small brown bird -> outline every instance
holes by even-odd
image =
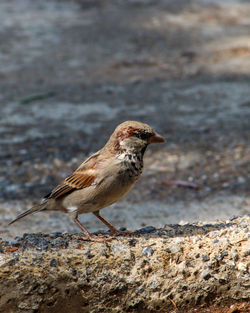
[[[122,198],[128,192],[138,179],[142,172],[143,166],[143,156],[148,144],[164,142],[164,138],[154,131],[149,125],[134,121],[126,121],[118,126],[113,133],[104,147],[84,161],[77,169],[60,184],[47,195],[44,198],[41,204],[35,206],[21,214],[14,220],[10,224],[30,214],[41,211],[48,211],[52,210],[66,212],[86,235],[88,240],[97,241],[105,241],[104,237],[91,235],[78,219],[78,215],[84,213],[92,213],[102,221],[110,230],[114,234],[123,234],[127,233],[117,229],[100,215],[100,209],[110,205]]]

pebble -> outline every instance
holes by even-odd
[[[212,269],[213,268],[213,264],[210,262],[207,263],[207,268]]]
[[[86,269],[86,274],[89,275],[93,274],[92,273],[92,270],[89,268]]]
[[[221,242],[228,242],[228,239],[226,237],[220,238],[219,242],[220,241]]]
[[[169,244],[168,248],[171,252],[172,253],[176,253],[180,251],[181,251],[182,248],[180,247],[179,243],[181,243],[185,240],[184,239],[180,237],[177,237],[173,239],[171,244]]]
[[[135,239],[129,239],[128,241],[130,246],[135,247],[137,242],[139,241]]]
[[[16,252],[15,253],[14,251],[13,256],[18,262],[19,258],[19,254]]]
[[[57,262],[56,259],[52,259],[50,263],[51,268],[52,267],[56,267],[57,266]]]
[[[77,271],[75,268],[70,269],[72,270],[72,275],[75,276],[76,276],[78,272]]]
[[[148,247],[144,247],[142,250],[142,254],[147,257],[149,257],[153,255],[154,253],[154,251],[151,246],[146,246]]]
[[[130,253],[130,249],[128,245],[117,244],[113,244],[111,248],[114,253],[123,254],[125,254]]]
[[[201,278],[205,280],[208,280],[211,276],[210,272],[206,270],[203,270],[201,273]]]
[[[0,267],[6,264],[6,261],[4,257],[2,256],[0,256]]]
[[[17,259],[12,259],[8,261],[8,265],[10,266],[13,266],[15,264],[16,260]]]
[[[237,250],[233,252],[233,259],[234,261],[238,261],[239,257],[239,255],[237,251]]]
[[[225,285],[228,281],[224,278],[220,278],[219,281],[220,284]]]
[[[47,250],[49,246],[49,242],[46,240],[42,240],[40,243],[41,247],[43,250]]]
[[[199,240],[200,242],[200,238],[199,237],[195,237],[194,239],[193,237],[193,243],[196,244]]]
[[[246,181],[246,179],[244,177],[240,176],[237,178],[237,182],[240,184],[244,184]]]
[[[146,233],[150,233],[156,230],[156,228],[152,226],[149,226],[142,228],[137,231],[142,234]]]
[[[227,251],[223,251],[221,254],[221,259],[222,259],[226,256],[228,256],[228,252]]]
[[[87,255],[88,259],[92,259],[95,255],[91,253],[88,253]]]
[[[181,247],[177,244],[173,245],[172,244],[169,248],[172,254],[173,252],[173,254],[176,253],[177,253],[181,251]]]
[[[186,266],[185,262],[181,262],[180,264],[176,265],[178,269],[178,272],[183,273],[185,272]]]
[[[227,182],[226,182],[222,184],[222,185],[223,188],[227,188],[231,185]]]
[[[231,261],[227,262],[226,264],[232,268],[235,268],[235,262]]]
[[[62,234],[62,232],[55,232],[51,233],[53,234],[55,238],[60,237]]]
[[[128,230],[124,227],[120,227],[119,230],[121,231],[125,231]]]
[[[234,215],[230,217],[229,220],[232,221],[238,218],[238,216]]]
[[[244,257],[250,256],[250,252],[249,248],[246,248],[246,250],[243,250],[242,253]]]
[[[210,260],[209,256],[207,255],[203,255],[202,258],[203,261],[206,262]]]
[[[10,246],[16,246],[20,245],[20,242],[18,240],[14,239],[9,241],[8,242]]]
[[[223,285],[227,283],[228,282],[227,279],[218,275],[214,275],[214,276],[219,282],[219,283]]]
[[[243,272],[247,272],[247,266],[243,263],[241,262],[237,264],[237,268],[238,270]]]

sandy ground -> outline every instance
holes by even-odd
[[[0,4],[0,178],[0,230],[2,238],[12,238],[25,232],[78,231],[67,216],[63,215],[41,213],[23,220],[8,228],[7,223],[19,213],[36,203],[55,186],[88,155],[102,147],[117,124],[128,119],[139,120],[148,123],[167,138],[168,143],[150,148],[146,153],[144,175],[129,195],[111,208],[104,209],[102,214],[117,226],[132,229],[147,225],[160,226],[170,223],[182,223],[196,221],[210,221],[250,212],[249,184],[248,175],[250,171],[249,123],[250,115],[250,41],[249,37],[250,17],[250,4],[246,1],[201,1],[155,1],[151,0],[111,1],[60,1],[2,0]],[[91,232],[104,227],[91,215],[83,215],[80,220]],[[183,180],[200,185],[199,190],[170,185],[172,180]]]

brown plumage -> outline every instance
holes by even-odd
[[[149,125],[134,121],[128,121],[119,125],[115,130],[104,147],[84,161],[76,170],[46,196],[42,203],[21,214],[9,224],[13,223],[27,215],[41,211],[52,210],[61,211],[69,214],[70,216],[85,234],[89,240],[98,241],[107,240],[103,237],[98,237],[91,234],[81,225],[78,219],[79,214],[92,212],[95,215],[115,234],[125,233],[118,230],[101,216],[100,217],[99,210],[117,201],[125,195],[131,188],[137,180],[142,172],[143,166],[143,156],[148,144],[164,142],[163,137],[157,134]]]

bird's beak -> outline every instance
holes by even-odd
[[[165,140],[162,136],[157,133],[155,133],[155,135],[151,137],[150,138],[149,142],[153,144],[156,143],[166,142],[165,141]]]

